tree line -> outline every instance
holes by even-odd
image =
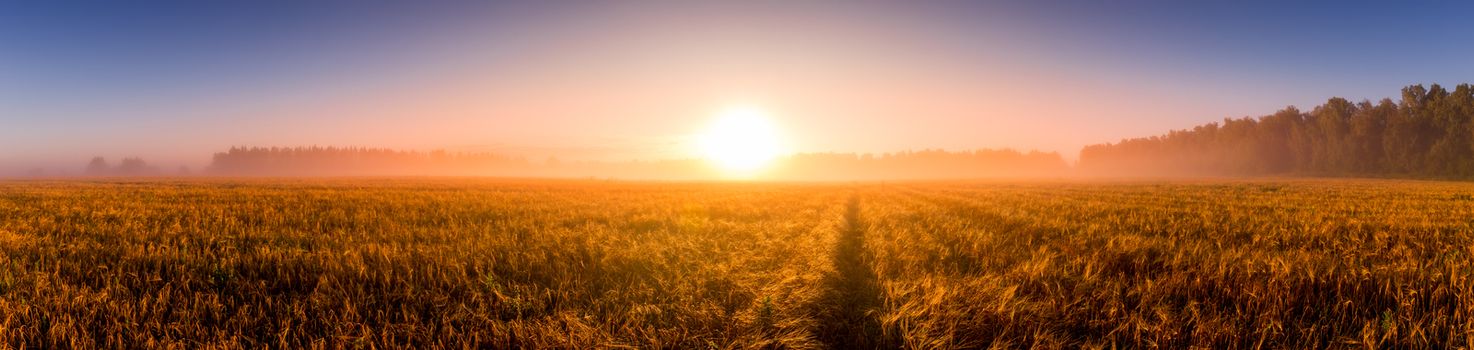
[[[307,147],[233,147],[226,151],[215,153],[206,171],[211,174],[223,175],[274,176],[335,176],[358,175],[472,175],[520,170],[529,167],[529,162],[525,159],[490,153],[454,153],[441,150],[424,152],[362,147],[331,147],[311,146]]]
[[[1070,168],[1059,153],[1034,151],[1022,152],[1011,149],[981,149],[968,151],[927,150],[877,154],[835,153],[806,153],[793,155],[780,160],[774,165],[773,173],[778,177],[797,180],[834,180],[838,179],[861,180],[906,179],[954,179],[988,177],[1056,177],[1069,174]]]
[[[84,169],[84,175],[93,176],[145,176],[158,175],[162,173],[158,168],[149,164],[139,157],[124,157],[119,164],[115,165],[110,164],[104,157],[94,157],[88,163]],[[187,172],[187,169],[181,168],[181,173]]]
[[[1083,147],[1073,172],[1093,175],[1148,176],[1334,175],[1474,178],[1474,86],[1462,83],[1451,90],[1436,84],[1404,87],[1400,99],[1353,102],[1336,96],[1306,112],[1292,106],[1262,117],[1231,118],[1161,135]],[[423,152],[361,147],[311,147],[234,147],[214,155],[206,173],[221,175],[309,176],[371,175],[433,175],[594,177],[670,179],[702,179],[722,176],[721,172],[698,160],[629,161],[533,162],[524,158],[488,153]],[[1073,170],[1057,153],[986,150],[964,151],[923,150],[881,154],[833,153],[792,154],[777,161],[763,174],[767,178],[801,180],[1062,176]],[[84,170],[89,175],[158,175],[160,170],[132,157],[113,167],[101,157],[93,159]]]
[[[1333,98],[1307,112],[1290,106],[1273,114],[1254,118],[1225,119],[1222,123],[1211,123],[1184,130],[1173,130],[1164,135],[1123,140],[1119,142],[1087,146],[1081,150],[1077,169],[1084,173],[1106,175],[1319,175],[1474,178],[1474,85],[1460,84],[1451,91],[1437,84],[1426,87],[1417,84],[1403,88],[1401,100],[1384,99],[1375,103],[1366,100],[1354,103],[1343,98]]]
[[[422,152],[360,147],[314,147],[236,147],[214,154],[206,174],[242,176],[356,176],[431,175],[664,179],[705,179],[720,178],[728,175],[706,162],[696,159],[609,162],[599,161],[559,161],[553,157],[537,163],[524,158],[488,153],[455,153],[443,151]],[[758,174],[765,178],[791,180],[849,180],[903,178],[946,178],[1060,176],[1068,172],[1069,166],[1058,153],[1024,152],[1006,149],[962,151],[929,150],[879,154],[833,153],[808,153],[791,155],[778,160]]]

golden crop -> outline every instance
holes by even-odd
[[[202,180],[25,181],[0,183],[0,343],[13,347],[414,348],[510,347],[607,348],[889,348],[1090,347],[1183,348],[1470,347],[1474,337],[1474,186],[1459,183],[1333,180],[1095,183],[738,184],[446,179]]]

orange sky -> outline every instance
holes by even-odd
[[[252,133],[238,138],[242,143],[293,144],[305,142],[382,145],[395,147],[492,150],[580,158],[614,159],[688,157],[698,151],[691,139],[715,114],[732,105],[752,105],[767,110],[782,128],[793,151],[883,152],[927,148],[967,149],[1007,147],[1061,151],[1071,158],[1080,145],[1164,130],[1161,122],[1146,126],[1097,121],[1196,114],[1202,101],[1176,94],[1171,79],[1137,76],[1128,84],[1109,80],[1130,72],[1099,72],[1083,66],[1029,58],[1036,44],[1019,30],[980,33],[971,47],[957,47],[925,18],[906,15],[785,13],[728,13],[715,9],[694,9],[688,12],[648,13],[633,10],[608,12],[577,26],[539,33],[536,41],[508,49],[490,42],[445,44],[432,50],[457,50],[418,65],[301,89],[313,98],[267,97],[288,102],[273,108],[249,109],[242,118],[270,115],[318,123],[264,139]],[[334,130],[345,118],[353,121],[352,129]],[[458,33],[475,33],[477,25],[467,24]]]
[[[757,106],[771,114],[792,152],[887,152],[915,149],[1017,148],[1056,151],[1073,160],[1080,146],[1154,134],[1230,117],[1268,114],[1287,105],[1312,106],[1333,95],[1357,99],[1391,96],[1398,87],[1436,73],[1377,75],[1353,82],[1351,72],[1363,72],[1364,64],[1329,65],[1269,51],[1296,43],[1256,42],[1221,35],[1217,27],[1195,28],[1193,23],[1238,23],[1216,18],[1177,19],[1109,9],[1091,11],[1021,4],[767,3],[710,4],[637,2],[588,4],[527,3],[445,8],[321,9],[278,4],[269,9],[168,9],[167,13],[115,11],[84,15],[29,16],[32,27],[75,31],[51,38],[0,37],[10,55],[0,55],[0,76],[20,77],[0,87],[0,112],[19,117],[0,142],[0,166],[74,166],[93,156],[142,156],[164,165],[204,166],[210,153],[236,145],[266,146],[325,145],[505,152],[535,158],[618,160],[696,157],[699,151],[693,138],[716,114],[733,105]],[[97,26],[95,32],[66,24],[84,22]]]

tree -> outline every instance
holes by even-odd
[[[101,175],[107,175],[110,171],[110,167],[104,158],[99,156],[100,157],[94,157],[87,165],[84,171],[85,174],[94,176]]]
[[[136,157],[127,157],[122,160],[115,171],[117,174],[134,176],[141,175],[146,175],[155,173],[154,169],[147,164],[143,159]]]
[[[1438,84],[1428,86],[1416,85],[1403,88],[1400,102],[1385,98],[1376,104],[1366,101],[1354,103],[1342,98],[1331,98],[1307,114],[1293,107],[1259,118],[1225,119],[1222,124],[1211,123],[1188,130],[1173,130],[1162,136],[1124,140],[1118,143],[1087,146],[1081,151],[1080,169],[1093,172],[1125,171],[1142,174],[1216,174],[1220,175],[1317,174],[1369,175],[1376,174],[1474,178],[1474,86],[1462,83],[1451,92]]]

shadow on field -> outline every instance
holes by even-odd
[[[881,307],[882,297],[877,278],[871,266],[872,257],[865,246],[864,237],[866,229],[860,219],[858,198],[852,198],[848,202],[845,217],[845,225],[838,240],[833,259],[837,273],[826,280],[826,292],[820,304],[824,306],[818,337],[832,349],[859,349],[896,348],[900,344],[886,337],[876,315]]]

